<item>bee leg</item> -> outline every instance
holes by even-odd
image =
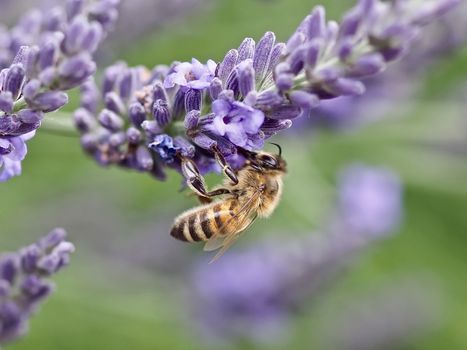
[[[200,173],[198,168],[194,162],[190,159],[185,157],[181,157],[181,171],[187,182],[187,185],[199,196],[203,196],[203,197],[207,196],[207,190],[206,185],[204,179]]]
[[[224,174],[226,176],[232,181],[234,185],[238,184],[239,181],[235,172],[229,164],[228,164],[223,155],[220,151],[217,146],[213,146],[212,149],[213,152],[217,162],[218,162],[221,167]]]
[[[200,173],[196,165],[190,158],[181,157],[181,169],[183,174],[187,181],[187,184],[198,197],[201,203],[209,203],[213,200],[211,198],[216,196],[230,193],[230,190],[225,188],[221,188],[208,192],[204,179]]]
[[[197,195],[199,201],[203,204],[207,204],[212,202],[212,198],[216,196],[228,194],[231,194],[231,191],[225,188],[220,188],[209,192],[204,196]]]

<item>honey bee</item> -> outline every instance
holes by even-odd
[[[220,250],[211,261],[212,262],[219,258],[240,236],[254,222],[257,217],[266,218],[270,216],[278,205],[282,194],[283,184],[282,178],[286,172],[286,162],[281,156],[281,146],[277,145],[280,154],[274,154],[263,152],[242,151],[246,157],[246,161],[244,165],[238,172],[234,172],[225,161],[219,152],[215,153],[217,158],[228,178],[224,182],[223,186],[210,192],[206,191],[204,181],[192,162],[188,160],[182,163],[182,169],[188,180],[188,184],[195,192],[204,204],[183,213],[176,218],[171,231],[171,236],[182,241],[191,242],[206,241],[204,251]],[[218,197],[214,202],[213,197]]]

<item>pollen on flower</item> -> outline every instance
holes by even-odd
[[[194,58],[189,62],[175,62],[168,66],[156,66],[148,76],[137,73],[148,69],[127,67],[124,63],[115,64],[105,70],[102,94],[106,109],[125,122],[111,124],[99,117],[100,113],[82,105],[90,119],[86,128],[80,128],[86,151],[102,164],[113,164],[149,173],[160,179],[165,178],[164,167],[171,167],[181,172],[180,163],[184,157],[191,157],[202,173],[220,170],[215,164],[215,152],[219,152],[227,159],[233,159],[243,149],[253,151],[262,149],[267,139],[288,128],[300,117],[312,117],[321,102],[338,97],[360,95],[365,92],[364,78],[380,73],[389,63],[402,55],[413,41],[421,27],[458,4],[459,0],[432,0],[420,7],[412,6],[416,1],[407,1],[397,7],[378,0],[362,0],[343,16],[340,23],[326,20],[323,6],[316,6],[285,43],[277,42],[275,34],[269,31],[258,41],[248,37],[235,49],[229,50],[218,65],[212,60],[203,63]],[[141,167],[136,156],[138,147],[146,147],[152,159],[152,168]],[[94,100],[100,100],[99,93],[92,81],[83,86],[84,91],[94,91]],[[82,125],[82,109],[76,112],[77,125]],[[131,94],[122,94],[122,85],[128,85],[126,89]],[[124,104],[109,103],[117,99]],[[131,86],[126,83],[131,75]],[[234,162],[233,168],[242,162]]]

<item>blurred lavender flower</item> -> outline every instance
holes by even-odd
[[[169,66],[157,66],[151,71],[141,67],[130,68],[119,62],[106,70],[101,91],[90,81],[82,89],[82,108],[75,112],[75,123],[82,136],[82,147],[102,165],[113,164],[153,174],[160,179],[164,178],[163,167],[168,166],[181,172],[181,162],[189,158],[202,174],[221,169],[215,164],[220,153],[234,169],[242,166],[245,160],[238,153],[238,148],[257,150],[262,148],[266,139],[291,126],[293,118],[310,115],[321,100],[342,96],[363,94],[365,88],[361,80],[381,72],[389,62],[401,56],[413,41],[420,28],[458,4],[460,0],[432,0],[421,3],[417,0],[384,2],[376,0],[362,0],[344,16],[340,26],[335,22],[326,22],[323,7],[316,7],[286,43],[277,43],[274,33],[268,32],[257,42],[247,37],[237,49],[230,50],[216,68],[211,60],[205,65],[194,59],[190,62],[176,62]],[[105,108],[100,111],[95,107],[104,104]]]
[[[69,263],[69,256],[74,250],[73,244],[65,240],[66,232],[62,229],[54,229],[49,234],[42,238],[36,243],[22,249],[15,253],[0,253],[0,345],[10,342],[24,335],[27,331],[29,317],[36,311],[38,307],[53,291],[54,285],[48,278],[60,270]]]
[[[360,165],[355,165],[345,169],[341,176],[339,184],[338,219],[337,221],[342,228],[348,231],[354,231],[378,236],[393,232],[396,228],[401,219],[402,213],[402,205],[401,186],[400,181],[396,175],[387,170]]]
[[[4,143],[17,144],[2,156],[3,165],[0,169],[0,177],[2,181],[21,173],[21,161],[25,155],[24,142],[40,125],[45,113],[53,112],[62,107],[69,101],[65,91],[81,85],[96,69],[92,56],[108,30],[116,19],[118,0],[102,0],[88,3],[78,0],[68,0],[64,8],[58,7],[44,13],[34,10],[23,17],[17,26],[3,33],[0,50],[0,92],[0,139]],[[14,159],[15,163],[10,162]]]
[[[437,285],[421,280],[415,284],[412,277],[410,281],[404,281],[392,282],[382,290],[346,303],[342,305],[337,315],[330,319],[324,332],[329,343],[325,348],[342,350],[374,350],[404,348],[412,341],[415,336],[419,336],[431,330],[439,323],[440,315],[440,297]]]
[[[369,122],[376,121],[387,115],[393,108],[395,101],[399,105],[409,102],[419,87],[421,76],[425,73],[439,60],[450,55],[459,50],[467,43],[467,24],[463,19],[467,13],[467,3],[461,3],[457,8],[426,27],[417,40],[413,42],[409,51],[402,60],[383,73],[366,79],[365,83],[368,93],[358,96],[342,96],[335,99],[322,101],[320,105],[311,113],[309,118],[302,118],[293,124],[296,131],[303,129],[309,132],[309,127],[325,127],[344,130],[364,125]]]
[[[395,230],[399,223],[401,207],[401,187],[394,174],[382,169],[351,165],[340,179],[339,196],[336,211],[324,234],[316,234],[287,242],[271,243],[263,247],[244,251],[229,252],[212,266],[203,261],[197,266],[193,278],[193,286],[190,290],[190,298],[192,305],[193,297],[199,298],[194,304],[200,307],[196,312],[196,318],[210,335],[218,337],[276,341],[285,335],[290,316],[302,309],[307,300],[311,301],[321,288],[349,263],[349,258],[353,257],[375,240],[381,239]],[[357,186],[351,189],[352,184]]]

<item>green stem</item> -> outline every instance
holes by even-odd
[[[25,97],[22,97],[16,101],[13,108],[13,112],[15,113],[23,109],[27,108],[27,104],[24,98]]]
[[[76,129],[74,125],[72,120],[72,116],[70,113],[58,112],[46,116],[42,122],[40,130],[43,132],[62,136],[69,137],[79,137],[79,134]]]
[[[169,135],[171,136],[175,136],[184,135],[186,130],[182,121],[175,121],[168,125],[164,131]]]

